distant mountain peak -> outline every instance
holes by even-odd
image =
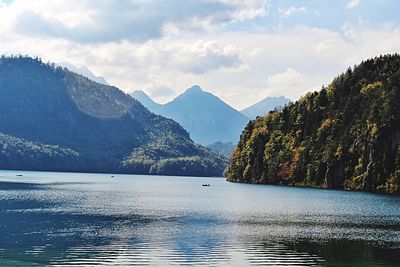
[[[61,62],[56,65],[67,68],[70,71],[74,72],[90,79],[98,83],[104,84],[105,85],[109,85],[109,84],[104,77],[98,76],[95,75],[88,67],[84,66],[78,67],[74,65],[67,62]]]
[[[203,90],[199,85],[194,85],[171,101],[165,104],[158,104],[153,101],[145,93],[136,91],[130,95],[138,100],[151,111],[172,119],[180,123],[183,127],[189,131],[192,139],[199,143],[206,145],[214,143],[217,141],[228,142],[236,142],[238,139],[243,128],[247,123],[249,119],[238,111],[233,108],[211,93]]]
[[[278,96],[280,97],[267,97],[251,106],[241,110],[241,113],[245,115],[250,118],[255,118],[258,116],[262,116],[278,107],[282,107],[289,103],[290,101],[291,100],[283,96]]]
[[[162,105],[157,103],[148,95],[142,90],[136,90],[130,94],[131,96],[140,102],[141,102],[141,104],[151,111],[155,113],[160,114],[160,110],[162,106]]]
[[[186,92],[204,92],[200,86],[199,85],[195,85],[191,87],[186,90]]]
[[[149,95],[148,95],[142,90],[136,90],[132,92],[131,95],[131,96],[135,98],[137,97],[141,97],[148,98],[150,100],[152,100]]]
[[[140,94],[148,96],[147,95],[143,90],[142,90],[139,89],[132,92],[134,93],[131,94]]]

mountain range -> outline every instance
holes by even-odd
[[[0,57],[0,168],[5,169],[104,172],[203,176],[220,176],[227,163],[226,158],[194,143],[185,129],[174,121],[150,112],[139,102],[115,87],[99,83],[61,67],[44,63],[39,59],[20,57]]]
[[[208,92],[202,90],[199,86],[195,85],[185,91],[170,102],[163,104],[156,103],[142,91],[134,91],[131,95],[139,101],[151,111],[174,120],[181,124],[190,134],[190,136],[194,141],[204,145],[208,145],[217,142],[237,142],[244,126],[248,123],[250,119],[224,102],[216,96]]]
[[[237,143],[239,137],[244,127],[248,122],[252,118],[263,115],[273,110],[277,107],[282,107],[291,101],[287,98],[283,97],[268,97],[240,112],[233,108],[216,96],[195,85],[191,87],[171,101],[165,104],[161,104],[157,103],[141,90],[134,91],[131,96],[139,101],[152,112],[172,119],[180,123],[184,128],[188,130],[192,139],[196,142],[210,147],[216,151],[229,156],[232,147],[232,143]]]

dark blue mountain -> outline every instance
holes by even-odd
[[[157,103],[150,98],[144,91],[140,90],[137,90],[132,93],[131,94],[132,97],[136,99],[140,102],[147,108],[152,112],[158,114],[162,114],[163,105],[158,103]]]
[[[140,101],[151,111],[179,122],[190,134],[190,136],[194,141],[204,145],[212,144],[219,141],[224,142],[237,142],[244,126],[248,123],[249,119],[214,95],[208,92],[203,91],[199,86],[193,86],[170,102],[163,105],[157,104],[142,92],[134,92],[133,96]]]

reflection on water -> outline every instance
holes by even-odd
[[[232,184],[216,178],[190,178],[117,175],[113,178],[104,174],[79,174],[0,171],[0,266],[52,265],[61,266],[93,265],[130,266],[156,265],[167,266],[185,265],[228,266],[398,266],[400,262],[400,197],[352,192],[332,191],[285,187]],[[211,187],[202,187],[201,183],[210,183]]]

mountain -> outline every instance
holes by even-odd
[[[228,180],[236,182],[293,185],[391,193],[400,194],[400,56],[396,54],[382,56],[365,61],[335,78],[327,88],[322,88],[320,92],[309,93],[296,102],[285,107],[280,111],[272,112],[249,123],[244,130],[227,171]]]
[[[96,76],[90,69],[84,66],[80,67],[77,67],[69,63],[63,62],[60,63],[56,65],[66,68],[70,71],[74,72],[90,79],[93,81],[106,85],[109,85],[105,78],[100,76]]]
[[[9,58],[1,57],[0,65],[0,169],[11,169],[102,172],[205,176],[220,176],[226,164],[226,159],[195,143],[189,138],[189,134],[176,122],[150,112],[137,101],[117,88],[97,83],[87,78],[52,64],[46,64],[37,59],[26,57]]]
[[[151,111],[157,114],[162,114],[163,105],[155,102],[144,92],[141,90],[137,90],[132,93],[131,94],[132,97],[136,99],[141,103],[147,108]]]
[[[260,101],[255,104],[240,111],[241,113],[250,118],[255,118],[258,116],[263,116],[270,111],[271,111],[278,107],[283,107],[290,102],[290,99],[289,99],[285,97],[282,96],[278,97],[268,97]]]
[[[204,145],[208,145],[218,141],[225,142],[237,142],[243,127],[248,123],[249,119],[239,112],[231,107],[220,99],[212,94],[204,91],[198,86],[193,86],[170,102],[163,105],[154,105],[154,101],[149,102],[149,98],[143,96],[144,93],[137,92],[133,94],[140,101],[151,111],[172,119],[180,123],[183,127],[189,131],[191,137],[194,141]]]
[[[210,149],[215,152],[223,154],[225,157],[229,158],[233,155],[232,154],[236,147],[232,142],[225,143],[218,141],[220,142],[216,142],[207,146]]]

